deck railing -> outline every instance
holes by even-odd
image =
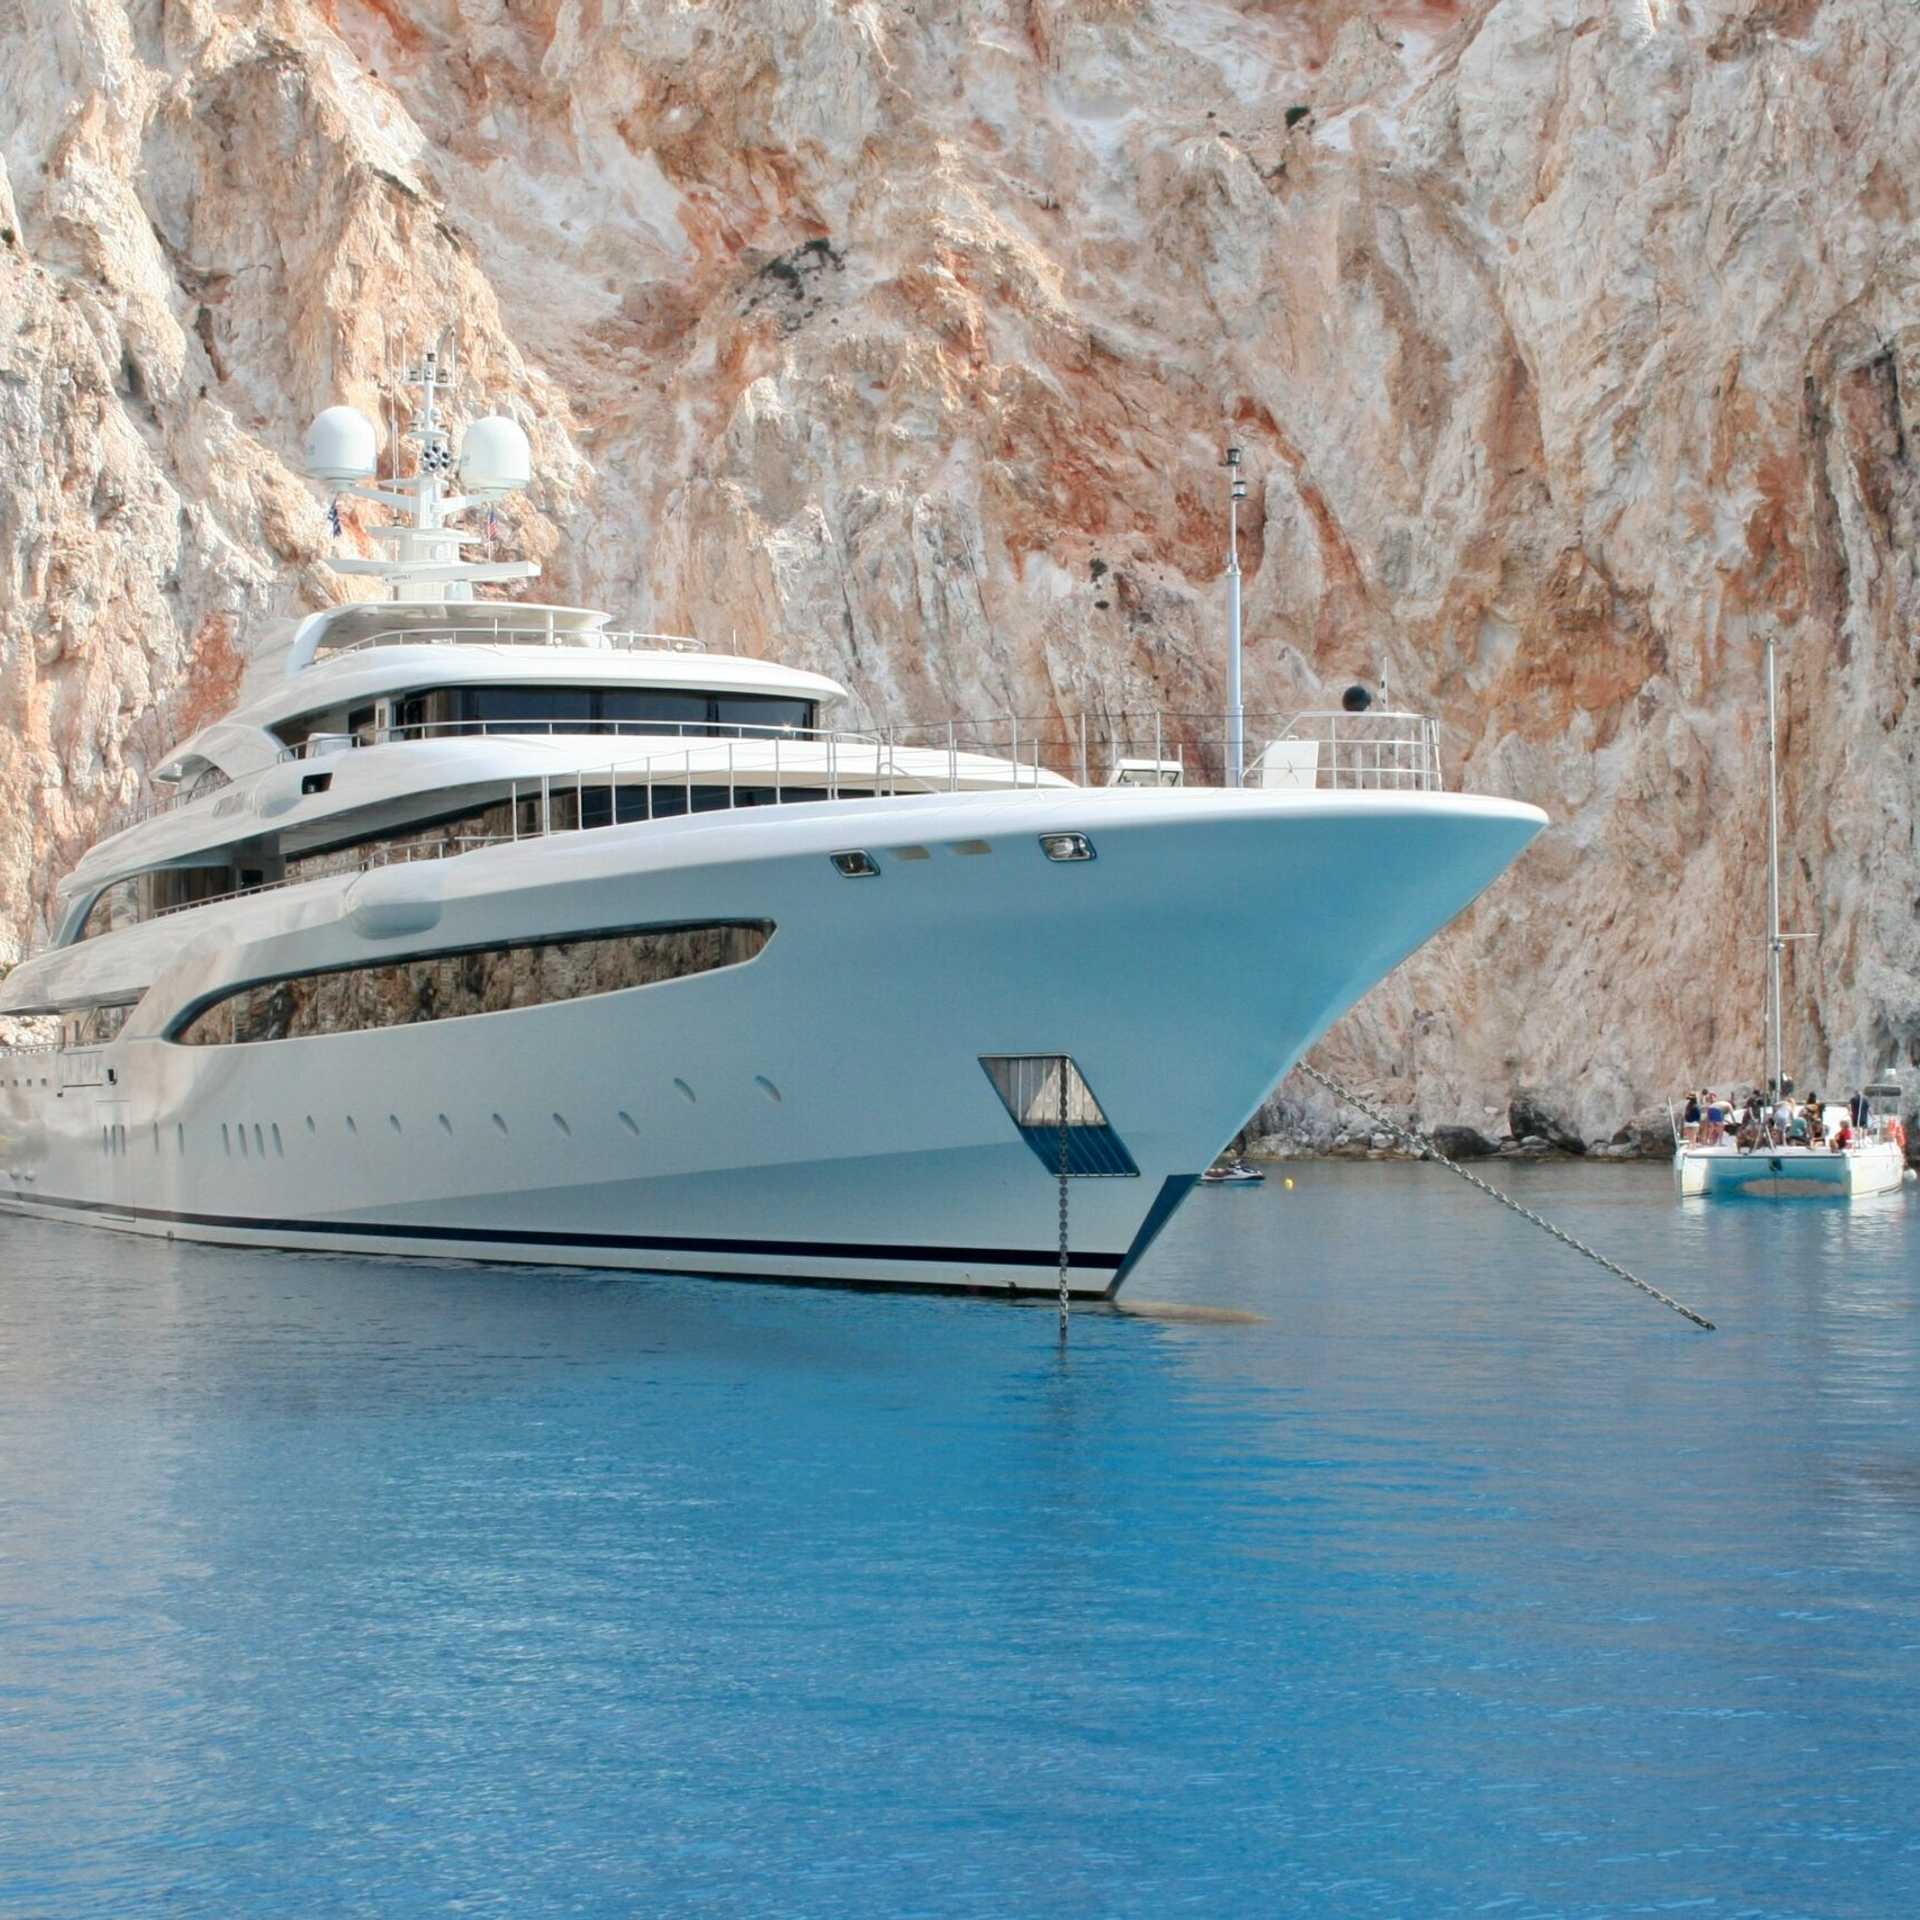
[[[666,651],[678,653],[705,653],[706,644],[694,636],[652,631],[571,626],[551,621],[507,624],[484,622],[467,625],[434,624],[391,629],[332,645],[321,639],[322,653],[345,653],[380,647],[410,645],[485,645],[567,647],[606,651]]]
[[[896,748],[921,746],[952,753],[988,755],[1095,787],[1124,782],[1216,787],[1227,784],[1231,727],[1228,715],[1152,709],[1139,715],[1112,711],[1028,718],[1006,715],[879,727],[876,736]],[[1425,715],[1399,710],[1256,712],[1243,714],[1244,786],[1263,789],[1440,791],[1443,786],[1437,722]]]
[[[1047,784],[1048,776],[1082,785],[1141,784],[1220,786],[1230,747],[1225,715],[1156,710],[1143,714],[962,718],[848,730],[701,721],[505,719],[433,721],[366,734],[319,733],[282,752],[282,761],[326,759],[362,746],[472,736],[558,739],[671,737],[703,743],[623,762],[606,775],[614,784],[695,784],[724,783],[729,808],[744,781],[836,799],[851,785],[866,793],[937,792]],[[1247,786],[1264,790],[1432,792],[1443,788],[1437,722],[1412,711],[1310,711],[1286,714],[1252,712],[1243,716]],[[158,796],[118,811],[106,829],[110,834],[181,806],[215,803],[226,788]],[[601,784],[599,770],[551,776],[558,788]]]

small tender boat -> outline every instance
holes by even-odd
[[[1257,1184],[1263,1182],[1266,1176],[1263,1171],[1253,1166],[1243,1158],[1210,1166],[1200,1177],[1203,1184]]]

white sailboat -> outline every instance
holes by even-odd
[[[1741,1126],[1725,1125],[1713,1139],[1684,1138],[1676,1125],[1675,1176],[1682,1197],[1729,1196],[1770,1198],[1845,1197],[1894,1191],[1903,1183],[1906,1161],[1901,1086],[1891,1075],[1864,1088],[1862,1110],[1830,1104],[1790,1120],[1784,1103],[1791,1084],[1783,1069],[1782,955],[1790,936],[1783,933],[1780,912],[1777,713],[1775,636],[1768,630],[1766,659],[1769,795],[1769,944],[1767,1036],[1771,1094],[1765,1112],[1749,1113]]]

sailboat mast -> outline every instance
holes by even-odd
[[[1776,635],[1770,623],[1766,634],[1766,683],[1768,740],[1769,974],[1768,1003],[1768,1042],[1775,1099],[1784,1096],[1782,1025],[1781,957],[1783,948],[1780,907],[1778,757],[1776,675]]]

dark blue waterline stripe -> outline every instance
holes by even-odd
[[[184,1212],[15,1191],[2,1197],[21,1203],[91,1214],[238,1231],[434,1241],[474,1245],[504,1245],[795,1258],[916,1262],[921,1264],[1057,1266],[1058,1251],[742,1239],[707,1237],[598,1234],[247,1217]],[[1119,1271],[1127,1255],[1072,1251],[1069,1267],[1097,1271]]]

